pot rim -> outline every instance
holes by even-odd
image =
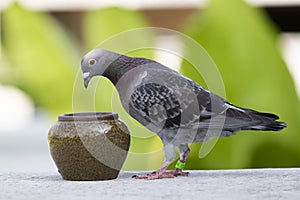
[[[118,118],[118,114],[114,112],[77,112],[75,113],[68,113],[59,115],[58,120],[61,121],[91,121],[108,120],[117,120]]]

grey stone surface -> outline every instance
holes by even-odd
[[[121,172],[118,179],[107,181],[97,181],[75,182],[62,180],[59,174],[55,172],[6,172],[0,173],[0,200],[14,199],[23,200],[72,199],[131,199],[129,200],[141,199],[145,200],[150,199],[238,199],[287,199],[296,200],[300,199],[300,169],[250,169],[248,170],[216,170],[190,171],[189,177],[178,177],[171,179],[161,179],[152,181],[132,179],[131,176],[135,174],[143,174],[143,172]]]

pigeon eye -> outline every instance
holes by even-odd
[[[96,62],[96,60],[94,59],[90,59],[89,61],[89,65],[94,65]]]

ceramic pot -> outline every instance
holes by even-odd
[[[130,143],[130,138],[129,131],[125,123],[119,120],[117,113],[111,113],[95,112],[93,113],[73,113],[60,115],[57,122],[52,126],[48,134],[48,141],[51,155],[57,167],[59,172],[65,180],[103,180],[116,179],[126,158]]]

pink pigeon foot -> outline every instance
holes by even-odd
[[[145,179],[152,180],[164,178],[174,178],[174,175],[167,172],[161,173],[160,173],[157,171],[150,174],[144,175],[135,175],[131,178],[141,179]]]
[[[132,178],[141,179],[145,179],[152,180],[164,178],[174,178],[174,174],[167,172],[166,173],[166,168],[168,167],[162,167],[161,169],[150,174],[144,175],[136,175],[132,176]]]
[[[187,172],[183,172],[182,170],[178,169],[170,171],[166,171],[165,169],[161,169],[150,174],[144,175],[136,175],[132,176],[132,178],[141,179],[145,179],[152,180],[164,178],[173,178],[179,176],[188,176],[189,173]]]

